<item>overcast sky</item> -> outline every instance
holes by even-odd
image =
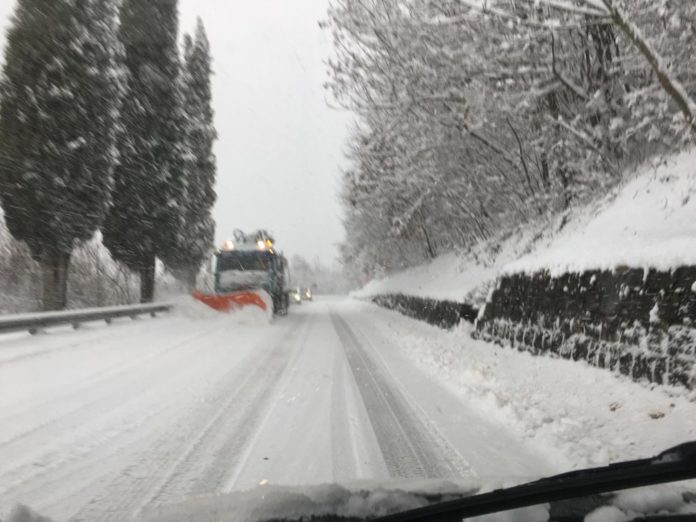
[[[217,239],[219,244],[238,227],[248,231],[264,227],[275,235],[278,247],[289,255],[300,254],[311,260],[318,256],[324,263],[332,263],[336,255],[336,245],[343,237],[340,206],[336,197],[343,158],[343,146],[351,118],[348,114],[329,109],[325,102],[325,92],[322,86],[326,79],[325,61],[330,52],[330,37],[318,27],[318,21],[324,18],[329,0],[179,0],[181,19],[180,32],[193,31],[197,15],[202,17],[211,42],[214,64],[214,103],[219,140],[216,146],[218,162],[217,204],[214,213],[217,223]],[[0,0],[0,15],[5,23],[14,8],[15,0]]]

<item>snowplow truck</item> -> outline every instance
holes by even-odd
[[[287,258],[275,250],[274,240],[267,232],[261,231],[248,235],[236,230],[233,240],[225,241],[224,246],[215,254],[214,287],[215,291],[212,295],[195,290],[194,297],[217,310],[227,312],[247,306],[258,306],[267,312],[271,306],[273,315],[287,315],[289,301],[287,285],[289,278]]]

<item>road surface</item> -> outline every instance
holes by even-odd
[[[465,403],[399,353],[399,340],[379,327],[383,318],[372,305],[344,299],[321,299],[292,308],[290,315],[270,323],[252,312],[234,317],[205,313],[195,304],[186,305],[192,310],[158,318],[89,325],[78,331],[59,329],[33,337],[24,334],[0,338],[0,515],[19,502],[59,521],[120,521],[136,517],[154,507],[201,495],[253,488],[262,483],[296,485],[355,481],[360,479],[502,477],[537,475],[551,470],[549,464],[472,405]]]

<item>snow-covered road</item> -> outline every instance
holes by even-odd
[[[19,335],[0,338],[0,516],[18,501],[58,520],[111,521],[128,519],[149,508],[200,495],[251,488],[263,483],[296,485],[354,481],[359,479],[538,476],[557,469],[521,440],[418,366],[399,349],[400,338],[381,327],[382,318],[373,306],[349,301],[325,299],[293,308],[290,315],[271,324],[253,313],[231,316],[204,313],[191,303],[170,317],[89,325],[78,331],[60,329],[34,337]]]

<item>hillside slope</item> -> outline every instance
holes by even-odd
[[[525,225],[524,231],[518,230],[477,246],[467,253],[450,253],[440,256],[431,263],[408,269],[380,280],[374,280],[352,295],[359,297],[396,293],[481,304],[492,282],[502,273],[548,271],[553,275],[590,269],[611,269],[622,265],[665,270],[682,265],[696,265],[696,148],[671,157],[657,165],[644,165],[612,192],[595,203],[574,209],[566,216],[557,216],[550,220]]]

